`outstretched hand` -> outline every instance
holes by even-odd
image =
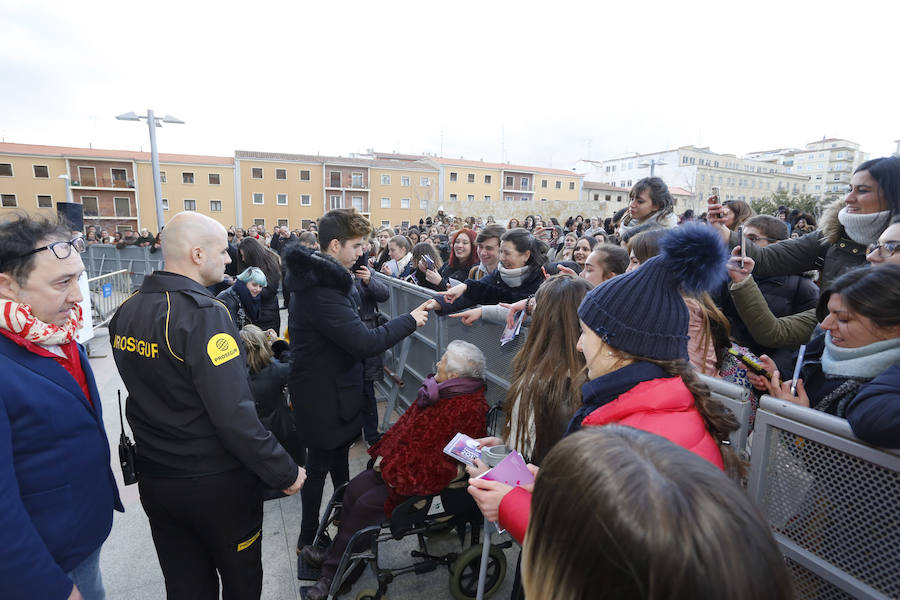
[[[482,318],[482,309],[479,307],[449,315],[450,318],[457,318],[461,320],[463,324],[471,327],[474,323]]]
[[[731,258],[727,261],[726,266],[729,276],[734,283],[739,283],[745,280],[752,272],[755,266],[753,259],[748,256],[744,256],[744,266],[740,267],[740,246],[736,246],[731,253]]]

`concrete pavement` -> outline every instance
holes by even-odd
[[[141,506],[137,485],[123,486],[118,461],[118,443],[120,431],[116,391],[122,390],[123,408],[127,394],[112,358],[107,328],[100,328],[90,343],[91,363],[101,396],[105,424],[111,447],[112,465],[126,511],[115,515],[112,531],[101,553],[101,566],[108,599],[113,600],[154,600],[165,598],[164,582],[152,540],[148,521]],[[262,560],[264,569],[263,598],[300,600],[300,587],[313,584],[297,580],[295,546],[299,533],[301,514],[300,494],[269,501],[264,506]],[[431,599],[452,598],[448,588],[448,572],[440,568],[432,572],[419,575],[411,574],[400,577],[388,588],[388,598]],[[409,552],[417,547],[414,536],[404,540],[388,542],[383,551],[382,565],[397,566],[410,563]],[[504,584],[494,598],[509,598],[518,548],[506,550],[508,569]],[[368,456],[365,451],[365,445],[360,442],[351,449],[350,460],[351,477],[364,469]],[[429,541],[429,550],[436,553],[460,550],[455,536],[442,536]],[[366,588],[375,589],[377,585],[372,571],[368,569],[346,597],[354,599],[358,592]],[[333,490],[329,478],[323,498],[323,510]],[[282,311],[282,322],[287,323],[286,311]],[[126,432],[133,439],[126,421]],[[378,408],[385,409],[382,401]]]

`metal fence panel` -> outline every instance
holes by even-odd
[[[797,598],[900,598],[900,519],[900,452],[877,449],[856,439],[845,420],[764,396],[757,412],[749,489],[770,525],[794,575]]]
[[[132,292],[131,278],[127,270],[123,269],[118,271],[87,279],[90,293],[94,327],[100,327],[106,325],[122,302],[128,298]]]
[[[750,398],[750,391],[745,387],[698,373],[699,378],[709,386],[712,397],[723,403],[732,413],[739,422],[739,429],[731,434],[730,440],[734,448],[739,454],[743,454],[746,449],[750,428],[750,420],[752,409]]]

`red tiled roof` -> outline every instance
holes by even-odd
[[[625,188],[612,185],[600,182],[584,181],[583,186],[584,189],[601,190],[607,191],[622,192],[630,192],[630,188]]]
[[[517,172],[554,174],[579,177],[581,175],[572,171],[533,166],[527,166],[498,163],[460,159],[436,158],[429,159],[435,162],[447,166],[456,166],[478,168],[500,169],[508,171]]]
[[[672,195],[683,196],[692,196],[693,193],[686,189],[681,187],[669,186],[669,190]]]
[[[138,152],[132,151],[52,146],[11,143],[0,143],[0,154],[12,154],[66,157],[75,157],[132,160],[144,162],[149,162],[151,157],[149,152]],[[225,165],[233,165],[235,160],[231,157],[159,153],[159,161],[165,163],[191,163]]]

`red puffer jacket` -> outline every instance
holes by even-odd
[[[640,383],[614,400],[594,410],[581,422],[585,426],[600,426],[614,423],[629,426],[662,436],[708,460],[724,471],[724,464],[718,444],[708,432],[702,417],[695,406],[693,396],[680,377],[654,379]],[[530,512],[531,494],[521,488],[515,488],[502,499],[499,509],[499,524],[521,543],[524,539]]]

